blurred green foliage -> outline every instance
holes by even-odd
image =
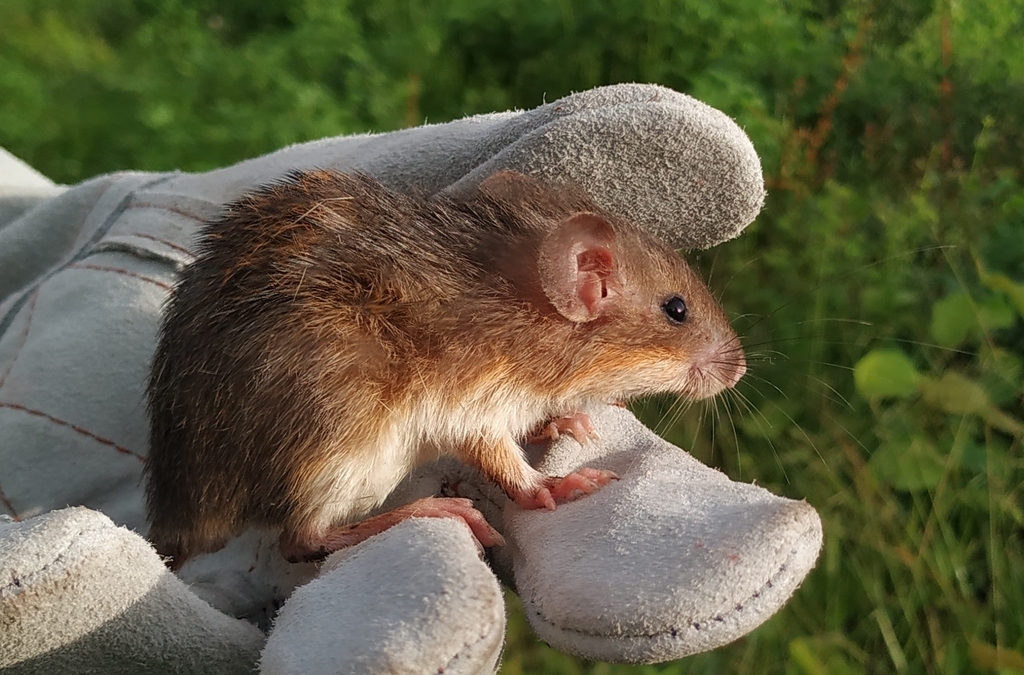
[[[755,632],[728,647],[671,664],[641,668],[579,662],[536,643],[518,613],[512,617],[503,673],[1024,673],[1024,420],[1024,39],[1024,0],[515,0],[258,2],[254,0],[4,0],[0,5],[0,143],[58,181],[71,182],[118,168],[203,170],[321,135],[387,130],[513,107],[528,108],[595,85],[628,81],[657,82],[691,94],[733,115],[762,154],[769,197],[764,213],[742,238],[698,256],[750,349],[751,370],[735,396],[682,412],[669,401],[654,399],[636,407],[644,420],[709,464],[815,506],[825,521],[826,542],[818,566],[785,609]]]

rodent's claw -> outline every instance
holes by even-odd
[[[551,510],[552,511],[556,509],[556,503],[551,491],[547,488],[543,488],[538,491],[538,498],[547,510]]]
[[[463,521],[470,529],[476,540],[484,547],[503,546],[505,541],[501,534],[491,526],[481,512],[474,507],[471,500],[464,498],[440,498],[436,497],[423,499],[408,505],[409,517],[451,518]]]
[[[532,494],[524,493],[514,496],[515,503],[522,508],[528,510],[546,509],[552,511],[556,509],[556,501],[552,495],[551,490],[547,487],[542,487]]]
[[[618,474],[609,470],[599,469],[588,467],[582,467],[575,473],[589,479],[594,482],[599,486],[605,486],[613,480],[619,480]]]
[[[553,419],[538,426],[527,438],[528,443],[537,444],[547,441],[554,441],[559,439],[562,433],[569,433],[581,446],[592,440],[600,439],[588,414],[576,411]]]
[[[618,477],[613,471],[584,467],[563,477],[548,477],[546,484],[531,495],[525,493],[515,498],[516,504],[525,509],[540,509],[555,510],[557,504],[571,502],[594,492]]]
[[[588,467],[584,467],[559,479],[550,487],[552,496],[560,502],[569,502],[594,492],[611,481],[619,477],[612,472]]]

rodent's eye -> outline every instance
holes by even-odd
[[[671,321],[675,323],[682,323],[686,320],[687,308],[683,299],[677,295],[669,299],[662,304],[662,309]]]

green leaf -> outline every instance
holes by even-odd
[[[869,468],[878,480],[899,490],[914,491],[932,489],[937,485],[943,474],[944,468],[944,461],[934,445],[921,436],[908,439],[893,440],[882,444],[872,455],[868,463]]]
[[[983,328],[987,331],[991,331],[1011,327],[1016,320],[1016,312],[1006,299],[998,295],[992,295],[984,300],[978,307],[978,317]]]
[[[955,347],[963,343],[977,326],[974,309],[967,294],[962,292],[958,292],[947,296],[937,301],[933,306],[930,332],[933,338],[939,345],[947,347]]]
[[[1024,318],[1024,285],[1017,283],[1004,274],[998,274],[982,273],[982,279],[983,283],[993,290],[1004,294],[1013,304],[1018,315]]]
[[[938,344],[947,347],[956,347],[970,340],[977,340],[983,331],[988,332],[1012,326],[1016,319],[1015,310],[1002,295],[989,295],[972,303],[970,296],[963,292],[956,292],[945,297],[934,303],[930,331],[933,338]]]
[[[916,393],[921,376],[907,356],[897,349],[877,349],[871,351],[859,360],[854,369],[854,377],[856,388],[861,395],[867,397],[887,397],[906,398]]]
[[[926,377],[921,380],[920,387],[924,401],[929,405],[950,414],[977,415],[995,428],[1015,436],[1024,436],[1024,422],[1008,414],[995,405],[981,384],[954,372],[948,372],[939,379]]]
[[[938,379],[929,377],[923,378],[920,383],[921,392],[926,403],[947,413],[954,414],[972,414],[981,415],[992,405],[989,397],[981,385],[955,372],[948,372]]]

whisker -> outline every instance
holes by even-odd
[[[822,413],[832,422],[840,428],[858,445],[867,453],[871,453],[869,449],[856,435],[851,432],[840,422],[833,416],[826,412]]]
[[[713,458],[716,447],[717,429],[719,421],[718,408],[715,403],[715,399],[711,398],[709,399],[705,399],[706,405],[711,411],[711,420],[712,420],[710,432],[711,436],[710,443],[710,447]]]
[[[760,255],[752,258],[738,268],[727,280],[717,298],[721,300],[724,296],[730,283],[735,279],[738,274],[751,265],[762,260],[764,256]]]
[[[752,403],[748,397],[738,390],[738,388],[734,388],[733,391],[737,399],[750,414],[752,419],[771,449],[777,465],[782,473],[787,484],[791,482],[787,472],[779,454],[770,436],[762,425],[761,420],[770,428],[774,427],[764,414]]]
[[[734,390],[725,390],[730,393],[723,397],[723,401],[728,415],[733,436],[736,456],[738,478],[742,476],[742,454],[740,449],[740,445],[738,437],[738,433],[730,404],[733,399],[729,396],[734,393]]]
[[[789,400],[788,395],[779,387],[769,380],[753,373],[748,372],[746,378],[752,378],[765,383],[774,388],[780,395]]]
[[[831,471],[831,469],[813,441],[806,432],[803,427],[796,422],[783,408],[769,401],[778,410],[796,427],[809,443],[824,466]]]
[[[830,278],[823,281],[811,289],[806,293],[811,294],[827,286],[852,275],[857,274],[867,269],[878,266],[890,261],[928,251],[955,248],[955,245],[944,244],[917,248],[912,250],[899,253],[866,264],[856,269]],[[758,324],[762,321],[776,314],[783,309],[790,305],[798,299],[795,298],[784,303],[771,311],[749,327],[748,330]]]

